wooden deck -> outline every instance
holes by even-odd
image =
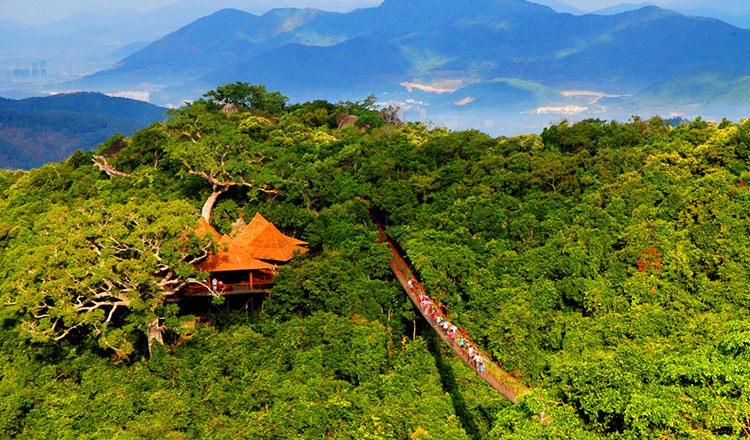
[[[191,297],[206,296],[221,296],[238,294],[259,293],[266,292],[274,282],[272,281],[256,282],[251,283],[247,282],[243,282],[234,284],[219,284],[213,292],[203,285],[195,284],[189,286],[184,290],[184,294]]]

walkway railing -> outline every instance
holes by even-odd
[[[519,380],[502,369],[489,359],[489,355],[483,352],[484,364],[487,371],[481,371],[470,358],[468,353],[439,326],[432,317],[429,310],[424,309],[419,300],[419,294],[426,295],[423,286],[416,279],[401,256],[386,235],[383,229],[376,221],[379,231],[379,241],[388,243],[393,253],[389,266],[407,294],[426,320],[440,337],[464,363],[490,385],[513,403],[518,405],[516,398],[530,391]],[[437,313],[441,318],[446,318],[435,303],[432,311]],[[414,291],[409,287],[409,280],[416,281]]]

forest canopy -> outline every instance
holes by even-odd
[[[0,238],[2,269],[0,323],[0,436],[19,438],[321,438],[504,439],[737,438],[749,435],[750,356],[750,218],[750,121],[711,123],[700,119],[674,127],[657,116],[648,120],[559,122],[538,134],[493,138],[477,131],[455,131],[400,121],[378,111],[371,101],[285,105],[284,95],[253,86],[280,105],[239,104],[235,113],[222,112],[218,102],[237,100],[233,88],[221,88],[128,137],[114,135],[95,152],[79,151],[66,160],[33,171],[0,172]],[[222,234],[259,212],[286,234],[306,240],[312,250],[278,269],[274,286],[253,311],[227,300],[206,303],[213,316],[210,325],[195,317],[201,313],[166,300],[162,285],[206,279],[192,264],[218,248],[209,238],[192,233],[210,198],[209,221]],[[496,363],[519,375],[533,390],[515,406],[496,393],[439,342],[387,268],[391,252],[379,240],[373,217],[385,226],[427,291]],[[121,175],[107,175],[91,162],[117,140],[126,146],[107,160]],[[550,414],[549,428],[535,421],[540,411]],[[357,122],[338,128],[352,114]]]

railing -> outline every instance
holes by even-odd
[[[380,225],[376,221],[379,231],[379,241],[388,243],[393,254],[389,265],[409,297],[426,320],[441,338],[463,362],[490,385],[517,406],[516,398],[530,391],[517,378],[502,369],[489,359],[489,355],[483,352],[484,364],[487,371],[481,371],[470,358],[468,353],[458,344],[433,320],[429,310],[424,310],[418,298],[419,293],[425,295],[424,287],[416,279]],[[446,318],[436,304],[433,310],[442,318]],[[414,290],[411,289],[408,282],[410,280],[416,281]],[[467,337],[466,333],[462,330]]]
[[[273,280],[254,280],[252,283],[248,282],[244,282],[228,284],[217,284],[213,294],[206,286],[199,284],[188,285],[184,293],[189,296],[207,296],[216,294],[220,295],[231,294],[237,294],[254,292],[266,290],[273,284]]]

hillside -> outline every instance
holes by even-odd
[[[114,98],[94,93],[77,93],[19,100],[0,99],[0,167],[6,169],[26,169],[37,168],[47,163],[62,161],[78,149],[86,151],[94,149],[115,133],[131,136],[135,131],[163,118],[165,109],[147,103],[121,98]]]
[[[449,80],[467,85],[505,79],[533,82],[556,90],[581,89],[620,95],[631,94],[685,71],[719,63],[738,70],[750,67],[750,52],[736,49],[750,46],[750,32],[713,19],[690,17],[651,6],[610,16],[560,14],[550,8],[521,0],[445,1],[387,0],[377,7],[356,10],[348,13],[331,13],[310,9],[278,9],[259,16],[228,9],[198,20],[122,60],[111,69],[84,78],[78,86],[105,89],[135,89],[146,83],[163,91],[155,96],[156,101],[176,103],[200,96],[196,93],[219,83],[239,81],[268,84],[288,91],[294,101],[331,96],[326,82],[335,82],[350,67],[360,79],[339,84],[339,95],[358,98],[364,88],[370,92],[399,92],[403,98],[409,97],[401,81],[430,85]],[[351,57],[350,48],[368,40],[367,50]],[[499,90],[488,98],[506,102],[510,96]],[[393,65],[380,57],[396,54]]]
[[[734,68],[723,65],[712,65],[691,69],[676,75],[664,81],[653,85],[645,89],[634,97],[646,105],[659,106],[702,104],[733,106],[746,105],[750,102],[750,93],[748,89],[748,81],[750,81],[750,70]]]
[[[453,92],[441,94],[438,98],[432,100],[433,104],[447,106],[460,106],[467,109],[500,107],[520,111],[538,107],[544,105],[566,103],[572,103],[573,101],[549,88],[540,85],[536,83],[513,79],[500,78],[491,81],[487,81],[461,88]]]
[[[159,438],[400,438],[501,439],[740,438],[749,427],[737,414],[747,413],[750,250],[748,238],[750,122],[710,124],[700,120],[674,127],[658,117],[621,123],[592,120],[548,126],[541,135],[492,138],[479,132],[386,123],[367,101],[332,104],[322,100],[283,108],[280,95],[253,88],[252,108],[226,115],[215,102],[198,101],[123,140],[126,147],[108,160],[126,176],[109,176],[91,165],[94,152],[78,152],[63,162],[27,172],[0,172],[1,321],[0,431],[4,437],[24,438],[137,436]],[[211,235],[194,235],[202,205],[221,189],[209,220],[220,234],[231,232],[258,211],[287,235],[307,242],[311,251],[276,269],[273,288],[253,299],[217,296],[189,304],[171,301],[166,286],[207,280],[193,265],[211,251]],[[447,307],[452,321],[472,335],[474,344],[532,388],[515,407],[485,384],[444,346],[422,319],[387,266],[392,252],[379,241],[374,218],[383,224],[434,301]],[[346,115],[358,115],[356,126],[335,128]],[[549,414],[549,428],[535,421],[541,410]]]

